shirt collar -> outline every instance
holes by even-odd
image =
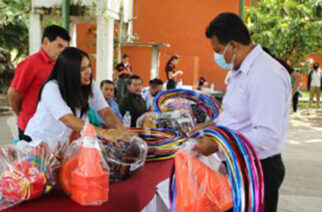
[[[254,61],[263,50],[262,49],[260,45],[256,45],[249,53],[244,59],[239,69],[237,70],[247,75]]]
[[[112,107],[114,103],[114,99],[109,99],[111,100],[106,100],[106,101],[109,105],[110,106]]]
[[[54,62],[50,60],[49,56],[47,54],[42,47],[39,52],[39,53],[44,61],[47,63],[55,64],[54,63]]]
[[[128,92],[127,96],[128,95],[130,97],[139,97],[142,96],[134,93]]]

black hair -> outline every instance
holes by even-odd
[[[175,60],[181,59],[180,58],[180,56],[176,54],[172,56],[167,62],[166,66],[167,66]]]
[[[59,26],[55,25],[50,25],[45,28],[42,37],[42,43],[45,37],[47,37],[51,43],[53,41],[58,37],[62,38],[64,40],[69,42],[71,38],[68,32],[63,28]]]
[[[198,83],[198,89],[199,89],[204,86],[204,85],[206,81],[207,80],[203,77],[200,77]]]
[[[224,45],[228,44],[231,41],[235,41],[240,43],[244,45],[247,45],[251,43],[251,39],[250,34],[246,26],[242,20],[239,16],[233,13],[227,13],[222,13],[215,17],[209,24],[206,30],[206,37],[208,38],[212,38],[213,36],[217,37],[219,42]]]
[[[41,94],[44,87],[49,81],[56,80],[62,97],[66,103],[71,109],[74,115],[76,115],[76,110],[79,109],[81,110],[81,117],[88,112],[89,108],[88,100],[91,95],[92,97],[92,88],[91,90],[92,82],[92,78],[89,85],[81,85],[81,62],[84,57],[89,58],[88,54],[81,50],[74,47],[66,47],[59,56],[56,62],[50,75],[46,81],[43,85],[39,94],[39,98],[38,103],[41,99]]]
[[[313,65],[313,69],[316,70],[319,68],[320,64],[317,62],[316,61]]]
[[[149,81],[150,88],[151,87],[155,87],[161,85],[163,85],[163,81],[157,78],[155,78]]]
[[[294,71],[294,70],[287,62],[282,59],[277,57],[273,54],[271,52],[267,47],[262,47],[263,50],[272,57],[280,63],[288,72],[288,73],[292,74]]]
[[[275,57],[276,60],[287,70],[290,75],[294,72],[294,69],[285,61],[279,58]]]
[[[113,85],[114,88],[114,83],[110,80],[102,80],[100,84],[100,88],[103,89],[101,88],[105,85],[103,84],[108,84]]]
[[[262,47],[263,50],[268,54],[273,57],[275,57],[267,47]]]
[[[133,75],[129,77],[127,81],[127,84],[130,85],[131,85],[133,80],[141,80],[141,81],[142,83],[142,79],[140,78],[141,77],[137,75]]]
[[[129,58],[129,55],[127,54],[123,54],[122,56],[122,60],[123,59]]]
[[[200,77],[199,79],[199,83],[201,81],[205,82],[207,80],[203,77]]]

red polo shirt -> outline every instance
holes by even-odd
[[[18,64],[15,73],[11,86],[18,91],[21,97],[21,109],[19,113],[18,122],[18,127],[24,131],[29,121],[32,117],[36,111],[37,104],[39,92],[43,84],[51,72],[54,64],[42,48],[40,51],[30,56]]]

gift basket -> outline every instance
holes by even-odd
[[[129,138],[124,138],[120,137],[117,142],[104,142],[103,147],[103,153],[104,157],[110,168],[110,178],[111,182],[113,182],[127,179],[128,178],[138,172],[144,165],[146,160],[147,152],[147,146],[145,142],[140,138],[136,136]]]
[[[0,210],[6,209],[23,201],[33,199],[41,196],[49,192],[56,183],[57,175],[60,164],[51,152],[45,142],[41,142],[34,146],[21,140],[17,145],[12,144],[0,146]]]
[[[107,201],[108,201],[109,183],[109,168],[103,157],[99,141],[96,137],[95,129],[92,125],[86,124],[83,134],[79,140],[74,141],[68,146],[64,157],[64,161],[60,171],[59,179],[62,186],[66,193],[76,202],[82,205],[100,205]]]

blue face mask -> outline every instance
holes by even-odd
[[[232,63],[227,63],[225,60],[224,56],[229,45],[230,44],[228,44],[225,49],[223,53],[224,54],[220,54],[215,52],[214,55],[214,60],[217,65],[226,70],[232,70],[234,65],[235,56],[234,54],[231,62]]]

